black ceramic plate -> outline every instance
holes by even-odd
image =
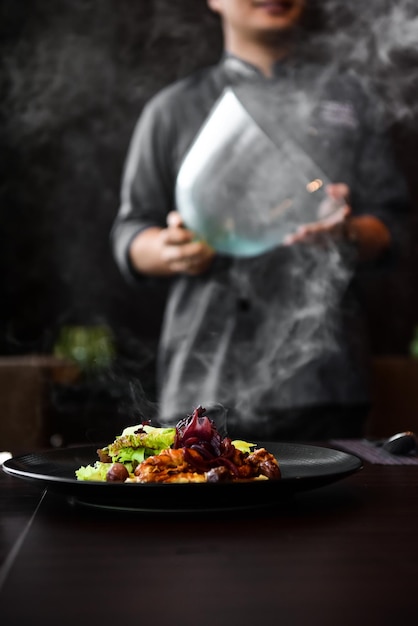
[[[277,481],[256,481],[209,484],[205,483],[167,484],[152,483],[146,484],[134,484],[78,481],[75,477],[75,470],[81,466],[94,463],[97,459],[96,446],[84,446],[75,448],[55,449],[13,457],[2,464],[4,471],[11,475],[34,482],[50,491],[62,494],[73,502],[90,506],[141,511],[175,512],[249,509],[276,505],[286,496],[301,491],[320,487],[348,476],[361,468],[363,462],[357,457],[338,450],[305,444],[260,442],[258,446],[263,446],[278,458],[283,478]]]

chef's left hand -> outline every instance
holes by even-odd
[[[325,203],[329,202],[331,205],[335,205],[330,215],[316,222],[304,224],[298,227],[296,231],[286,236],[283,242],[284,245],[292,245],[296,243],[312,243],[321,241],[326,236],[331,236],[336,238],[345,237],[348,220],[351,213],[351,208],[349,204],[349,189],[347,185],[342,183],[328,185],[326,191],[328,198]]]
[[[288,246],[298,243],[314,243],[318,244],[331,237],[335,240],[345,241],[355,246],[358,262],[369,262],[378,259],[389,249],[392,243],[391,234],[387,226],[376,216],[365,214],[353,217],[349,201],[349,187],[344,183],[327,185],[326,191],[330,202],[335,203],[338,208],[327,217],[317,222],[300,226],[296,231],[285,238],[283,244]]]

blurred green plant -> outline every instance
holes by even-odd
[[[93,326],[62,326],[53,350],[54,356],[71,360],[77,363],[81,370],[88,373],[92,373],[110,366],[115,356],[116,352],[114,338],[111,331],[107,326],[101,325]]]
[[[418,359],[418,326],[415,330],[410,346],[410,355],[414,358]]]

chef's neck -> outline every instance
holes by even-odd
[[[243,42],[232,36],[225,35],[225,48],[228,53],[241,59],[258,68],[266,77],[271,78],[274,74],[274,68],[277,63],[288,57],[293,46],[290,40],[285,41],[284,38],[267,40],[262,42],[248,40]]]

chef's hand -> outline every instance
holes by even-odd
[[[353,216],[349,201],[349,187],[342,183],[328,185],[326,191],[330,202],[338,207],[331,215],[317,222],[301,225],[296,231],[285,238],[284,245],[292,245],[296,243],[319,243],[330,236],[355,245],[357,252],[357,259],[362,262],[375,260],[385,252],[391,246],[391,235],[385,224],[376,217],[372,215]]]
[[[330,215],[316,222],[304,224],[298,227],[296,231],[288,235],[284,240],[284,245],[292,245],[296,243],[314,243],[323,240],[324,236],[341,237],[345,236],[349,216],[351,213],[351,208],[349,204],[349,189],[347,185],[342,183],[327,185],[326,191],[327,197],[324,202],[325,215],[328,211]]]
[[[167,217],[167,228],[152,227],[141,232],[133,241],[130,248],[130,259],[133,265],[139,272],[158,276],[169,276],[182,273],[194,276],[204,273],[210,267],[216,252],[203,241],[196,240],[194,233],[183,227],[182,219],[178,212],[170,212]]]

